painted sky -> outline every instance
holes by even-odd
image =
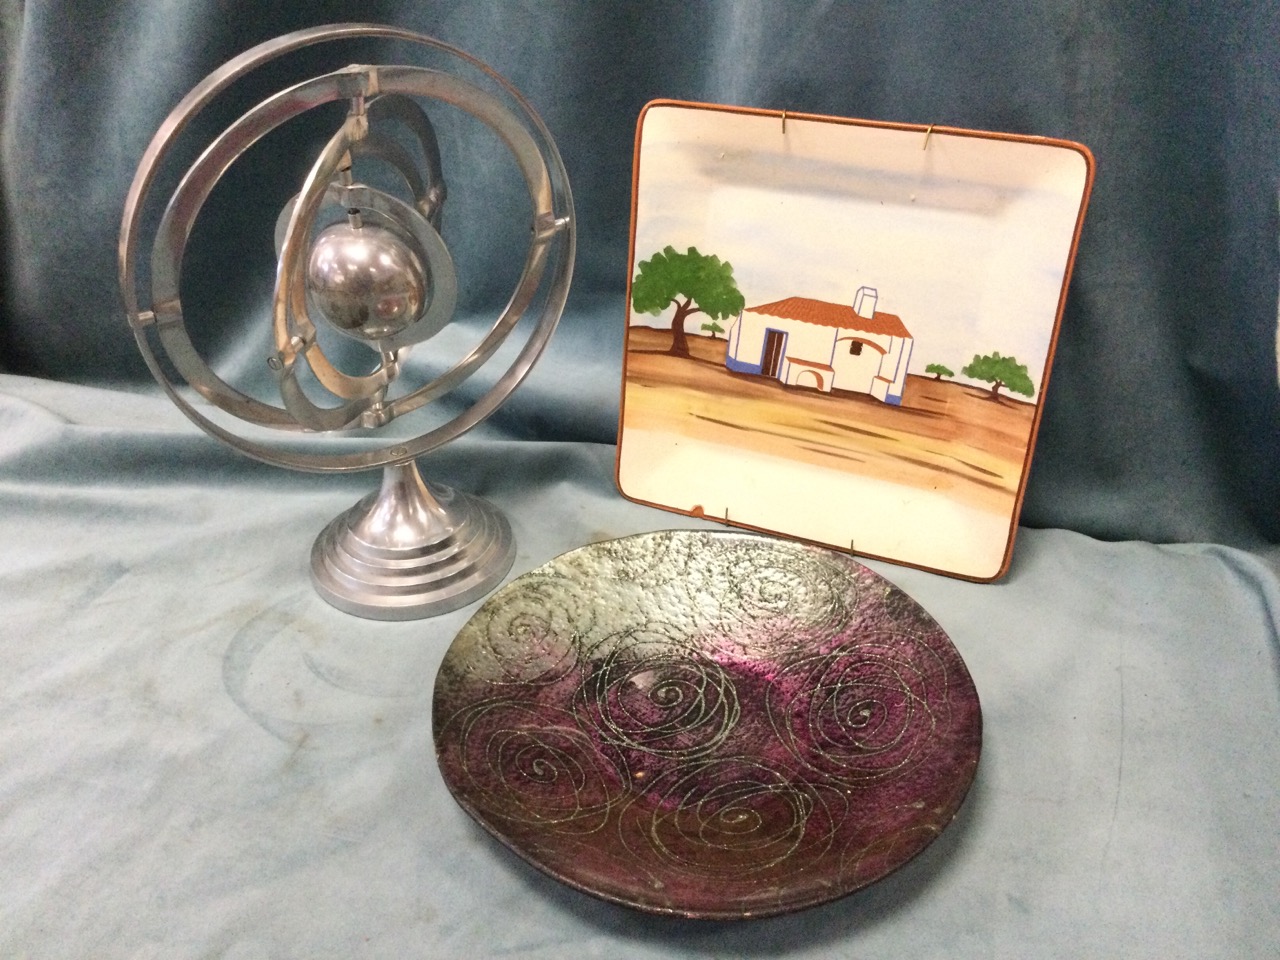
[[[662,105],[647,110],[642,133],[636,216],[636,263],[669,245],[681,251],[693,246],[730,262],[748,307],[796,295],[850,305],[859,285],[877,288],[878,310],[899,315],[917,340],[909,369],[920,374],[928,363],[941,362],[957,372],[977,353],[1002,352],[1027,365],[1039,393],[1087,170],[1083,155],[1058,144],[932,134],[925,150],[923,133],[788,118],[784,135],[779,118]],[[670,317],[635,316],[631,322],[667,326]]]

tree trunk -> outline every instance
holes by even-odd
[[[999,391],[1004,385],[1000,380],[995,380],[990,391],[989,399],[996,402],[1000,402]]]
[[[685,329],[685,322],[688,317],[701,311],[693,306],[691,300],[687,300],[677,303],[677,308],[672,321],[672,343],[669,353],[674,356],[688,358],[690,354]]]

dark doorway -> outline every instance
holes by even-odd
[[[762,375],[777,378],[783,354],[783,350],[786,338],[786,334],[780,331],[769,329],[766,333],[761,372]]]

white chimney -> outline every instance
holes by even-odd
[[[877,288],[862,286],[856,292],[853,304],[854,311],[861,317],[868,319],[873,318],[878,298]]]

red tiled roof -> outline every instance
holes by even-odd
[[[749,312],[831,327],[847,329],[873,334],[906,337],[912,336],[897,315],[877,311],[871,319],[860,316],[849,306],[801,297],[791,297],[768,304],[747,308]]]

